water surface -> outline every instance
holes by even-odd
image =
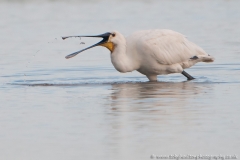
[[[240,101],[239,97],[240,83],[240,13],[239,9],[240,1],[213,1],[164,1],[86,1],[34,1],[0,1],[0,53],[1,57],[0,64],[0,158],[5,160],[20,159],[44,160],[107,159],[150,159],[151,154],[159,155],[180,154],[224,155],[239,154],[240,146]],[[116,71],[111,63],[109,51],[104,48],[98,47],[88,50],[69,60],[63,58],[68,54],[93,44],[99,40],[86,38],[82,39],[75,38],[62,41],[61,36],[81,34],[98,34],[116,30],[126,35],[136,30],[166,28],[180,32],[203,48],[208,53],[217,59],[214,63],[198,64],[186,71],[197,79],[187,82],[185,77],[180,74],[175,74],[158,77],[159,83],[149,83],[146,77],[137,72],[122,74]]]

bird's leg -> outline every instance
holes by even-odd
[[[146,75],[150,82],[157,82],[157,75]]]
[[[188,80],[191,80],[196,79],[183,70],[182,73],[185,77],[187,77]]]

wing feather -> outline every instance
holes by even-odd
[[[137,43],[136,45],[138,49],[138,51],[143,53],[144,54],[150,54],[158,63],[168,65],[185,62],[186,61],[190,59],[191,57],[199,55],[207,55],[207,53],[201,48],[195,44],[187,40],[185,36],[177,32],[169,30],[150,30],[146,31],[142,31],[137,33],[135,33],[135,38],[138,38]]]

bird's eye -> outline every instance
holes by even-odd
[[[113,33],[112,36],[115,37],[115,33]]]

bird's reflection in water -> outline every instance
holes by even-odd
[[[147,151],[152,152],[153,148],[164,149],[164,146],[170,142],[177,142],[181,143],[182,137],[189,136],[201,125],[206,121],[206,113],[211,106],[207,105],[211,103],[212,91],[213,89],[211,84],[191,82],[180,82],[176,83],[168,82],[157,82],[155,83],[136,83],[116,84],[112,84],[111,93],[109,96],[110,101],[105,113],[107,130],[109,133],[106,141],[109,146],[113,146],[117,150],[114,152],[127,152],[132,147],[125,148],[125,146],[132,146],[133,148],[138,144],[140,145],[144,143],[143,147],[141,151],[145,153],[147,148],[152,149]]]
[[[198,114],[202,112],[203,107],[207,107],[203,102],[203,100],[209,103],[211,95],[211,85],[207,84],[190,82],[181,82],[177,83],[165,82],[157,82],[155,83],[137,83],[133,84],[129,83],[125,84],[112,84],[112,93],[110,97],[111,101],[110,107],[111,105],[110,113],[114,116],[118,116],[122,117],[122,114],[126,118],[131,121],[137,121],[142,120],[151,121],[153,120],[158,122],[163,121],[167,121],[175,119],[181,120],[190,118],[195,119]],[[132,116],[128,116],[129,113]]]
[[[188,99],[194,98],[197,94],[201,93],[202,87],[196,83],[186,82],[175,83],[161,82],[157,82],[155,83],[139,83],[133,84],[127,83],[129,84],[114,84],[112,85],[112,89],[113,91],[111,96],[112,102],[111,106],[114,107],[121,109],[121,106],[135,102],[137,104],[143,104],[143,106],[139,106],[140,108],[145,106],[148,105],[151,107],[158,106],[182,106],[186,105],[187,102],[188,104]]]
[[[155,83],[142,83],[112,84],[111,93],[109,98],[110,100],[110,104],[107,108],[106,116],[105,116],[109,134],[108,138],[106,142],[111,146],[115,146],[116,152],[127,152],[133,148],[138,144],[145,147],[140,148],[141,152],[153,152],[154,149],[160,150],[164,150],[166,146],[171,147],[167,144],[175,144],[175,142],[184,145],[186,140],[194,140],[195,132],[199,132],[199,128],[203,128],[207,119],[209,120],[210,111],[213,106],[211,104],[214,93],[214,84],[207,83],[187,82],[180,82],[176,83],[168,82],[157,82]],[[127,148],[126,146],[132,146]]]

